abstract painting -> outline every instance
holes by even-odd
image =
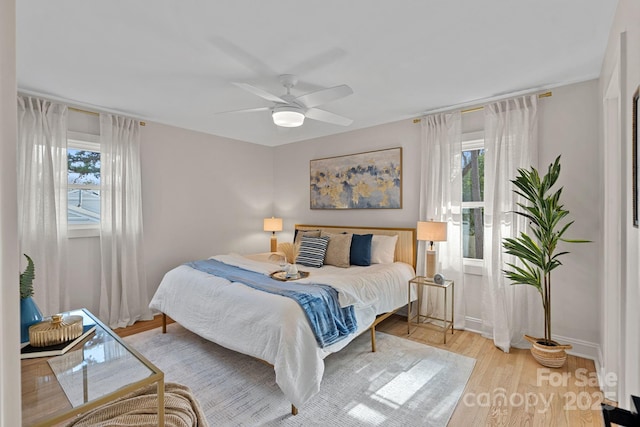
[[[402,208],[402,147],[314,160],[310,160],[310,209],[398,209]]]

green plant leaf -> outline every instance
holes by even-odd
[[[589,240],[575,239],[558,239],[560,240],[567,243],[591,243],[593,242]]]
[[[24,299],[33,296],[33,281],[35,278],[35,271],[34,264],[31,258],[27,255],[23,254],[27,259],[28,264],[24,272],[20,274],[19,280],[20,290],[20,295],[21,299]]]
[[[531,266],[525,262],[523,264],[526,268],[522,268],[516,265],[511,263],[506,264],[515,271],[503,270],[506,275],[516,284],[528,284],[533,286],[541,290],[540,283],[540,270]]]

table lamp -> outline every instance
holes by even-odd
[[[277,252],[277,239],[275,233],[277,231],[283,231],[283,222],[282,218],[276,218],[272,217],[270,218],[265,218],[263,227],[264,231],[271,231],[272,233],[271,239],[270,252]]]
[[[441,241],[446,241],[447,237],[447,222],[425,221],[419,221],[417,224],[417,240],[422,241],[430,241],[430,246],[426,251],[426,278],[433,278],[435,273],[436,257],[436,253],[434,249],[434,242]]]

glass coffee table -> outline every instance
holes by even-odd
[[[22,418],[24,426],[52,426],[119,398],[148,385],[156,383],[158,400],[158,425],[164,426],[164,373],[127,344],[116,334],[86,309],[81,309],[63,313],[65,315],[82,315],[84,325],[95,323],[97,328],[94,333],[61,356],[26,359],[21,360],[22,406]]]

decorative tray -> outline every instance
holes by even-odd
[[[283,281],[290,281],[305,278],[309,276],[309,272],[302,271],[298,271],[298,272],[297,276],[291,277],[287,277],[287,273],[284,271],[277,271],[275,272],[270,274],[270,278],[271,277],[276,280]]]

